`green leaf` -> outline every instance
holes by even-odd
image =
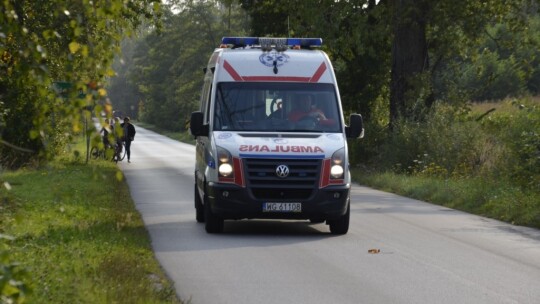
[[[81,49],[81,52],[82,56],[86,58],[87,56],[88,58],[89,50],[87,45],[83,45]]]
[[[70,43],[69,44],[69,49],[72,54],[76,53],[80,48],[80,44],[74,41]]]

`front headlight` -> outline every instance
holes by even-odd
[[[225,177],[229,177],[233,172],[233,168],[230,164],[226,163],[219,165],[218,171],[221,176]]]
[[[345,148],[342,148],[338,150],[332,155],[331,162],[330,177],[333,179],[343,179],[344,175],[344,168],[345,152]]]
[[[217,146],[217,150],[218,170],[219,176],[224,177],[233,177],[233,173],[232,157],[229,151],[221,147]]]

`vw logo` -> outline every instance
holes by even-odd
[[[276,167],[276,175],[281,178],[284,178],[288,176],[289,174],[289,168],[285,165],[280,165]]]

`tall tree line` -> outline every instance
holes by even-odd
[[[190,112],[195,109],[199,96],[202,67],[222,36],[248,35],[261,36],[314,36],[323,38],[325,50],[334,62],[346,112],[362,112],[368,119],[385,121],[389,124],[400,119],[419,119],[435,101],[458,103],[467,100],[495,99],[523,94],[538,94],[540,86],[538,0],[427,1],[349,0],[222,0],[167,1],[175,10],[164,9],[162,14],[158,0],[106,0],[89,1],[59,0],[49,1],[7,0],[1,3],[0,22],[0,161],[4,167],[17,167],[34,160],[46,159],[67,141],[66,135],[82,130],[81,117],[111,109],[105,102],[107,94],[116,109],[167,129],[181,130]],[[113,57],[121,46],[124,53],[112,67]],[[138,38],[126,39],[141,25]],[[103,89],[108,79],[109,90]]]
[[[391,124],[400,119],[420,119],[435,101],[459,104],[469,100],[499,99],[522,94],[538,94],[540,66],[538,1],[534,0],[433,1],[317,0],[301,1],[281,0],[193,1],[181,2],[181,13],[167,15],[163,32],[159,35],[153,32],[135,44],[131,68],[113,82],[114,103],[137,114],[144,120],[169,129],[180,130],[188,113],[195,109],[201,78],[199,72],[209,54],[223,36],[241,35],[289,37],[287,36],[323,37],[324,49],[334,62],[343,102],[347,112],[360,112],[368,119],[378,119]],[[126,93],[126,83],[131,84],[130,93]],[[128,102],[121,95],[130,97]]]

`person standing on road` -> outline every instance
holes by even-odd
[[[120,124],[123,129],[123,137],[125,144],[126,154],[127,152],[128,163],[130,163],[130,159],[131,151],[130,149],[131,143],[134,139],[136,132],[135,128],[130,122],[130,118],[126,116],[124,119],[124,123]]]

